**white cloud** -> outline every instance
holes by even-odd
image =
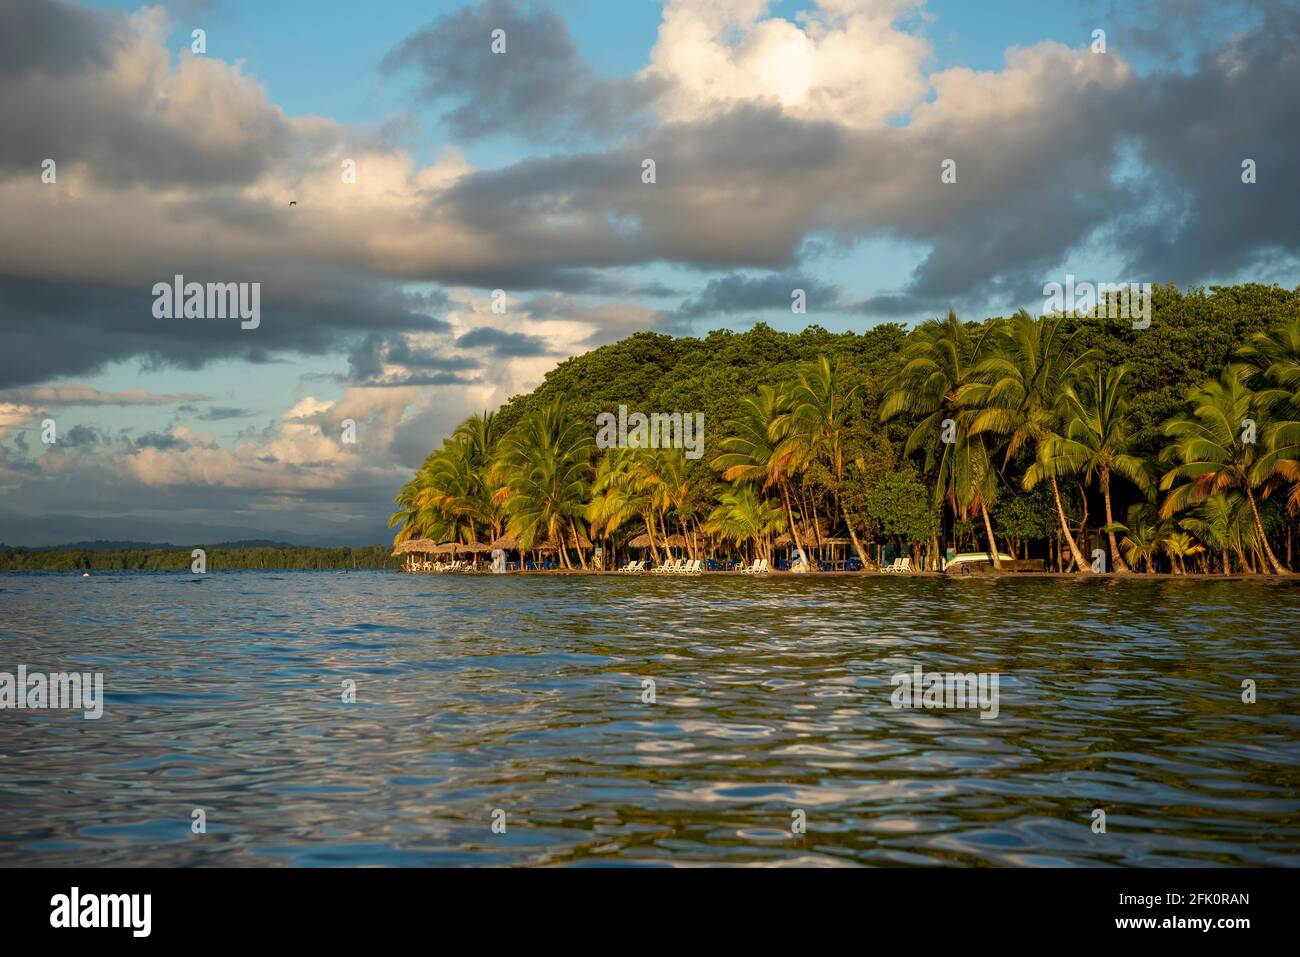
[[[925,38],[895,28],[894,20],[919,4],[900,0],[819,0],[799,23],[766,15],[769,4],[760,0],[668,0],[646,76],[670,82],[659,106],[665,120],[700,120],[739,101],[776,102],[791,116],[863,128],[881,125],[891,116],[911,110],[929,91],[922,67],[931,50]]]

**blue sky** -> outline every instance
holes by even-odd
[[[41,27],[44,39],[15,47],[0,113],[13,145],[0,155],[0,186],[15,203],[1,234],[0,317],[27,358],[0,367],[0,542],[135,526],[182,540],[197,527],[302,532],[315,540],[377,541],[386,503],[404,475],[466,414],[530,388],[561,358],[645,328],[683,335],[755,323],[858,331],[881,321],[915,322],[952,308],[973,318],[1036,305],[1041,284],[1070,274],[1101,281],[1296,283],[1297,228],[1279,213],[1297,162],[1294,110],[1278,90],[1296,87],[1297,14],[1285,3],[890,0],[456,2],[282,3],[194,0],[151,9],[118,0],[34,0],[10,37]],[[141,291],[165,276],[227,270],[217,279],[261,281],[269,299],[265,327],[247,335],[151,322]],[[657,154],[663,180],[648,193],[636,179],[641,156]],[[1260,186],[1243,193],[1236,170],[1242,156],[1261,158]],[[508,56],[492,60],[485,35],[496,22],[510,27]],[[76,443],[42,448],[38,424],[50,416]],[[337,447],[342,419],[360,422],[364,449]],[[60,183],[33,182],[34,163],[58,155]],[[357,189],[338,188],[337,164],[360,156]],[[809,315],[791,315],[788,289],[809,287]],[[508,291],[510,319],[492,317],[492,289]],[[957,184],[939,183],[938,160],[957,157]],[[206,54],[189,54],[192,29],[206,30]],[[1096,28],[1106,30],[1106,53],[1089,50]]]

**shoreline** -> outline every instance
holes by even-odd
[[[1033,579],[1084,581],[1259,581],[1300,582],[1300,573],[1290,573],[1285,575],[1236,573],[1230,575],[1191,573],[1180,575],[1169,573],[1094,573],[1086,575],[1070,572],[1024,572],[1002,571],[975,572],[968,575],[950,575],[944,572],[911,572],[903,574],[872,570],[816,572],[794,574],[787,572],[752,573],[733,571],[702,572],[693,574],[640,572],[632,573],[610,570],[550,569],[530,571],[513,571],[497,574],[487,571],[405,572],[397,569],[396,574],[418,577],[584,577],[607,576],[631,579],[693,580],[726,577],[762,580],[814,580],[856,578],[908,579],[970,581],[976,580]]]

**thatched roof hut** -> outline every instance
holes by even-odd
[[[432,554],[439,547],[437,543],[430,539],[412,539],[401,543],[396,546],[393,555],[422,554]]]
[[[519,551],[519,540],[514,536],[507,533],[500,536],[489,544],[491,550],[501,549],[508,551]]]
[[[830,539],[830,529],[825,521],[819,521],[815,533],[811,523],[803,522],[799,523],[799,531],[805,547],[814,547],[818,544],[818,534],[823,544],[829,544],[833,543]],[[774,539],[774,544],[778,546],[785,546],[794,544],[793,534],[787,529]]]
[[[650,546],[651,540],[648,533],[644,532],[633,538],[627,542],[627,547],[640,548],[645,548]]]

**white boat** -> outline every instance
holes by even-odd
[[[963,565],[977,566],[993,564],[989,551],[981,552],[959,553],[951,559],[944,561],[943,570],[960,573]],[[1008,563],[1014,561],[1013,556],[998,551],[998,557],[1001,562]]]

